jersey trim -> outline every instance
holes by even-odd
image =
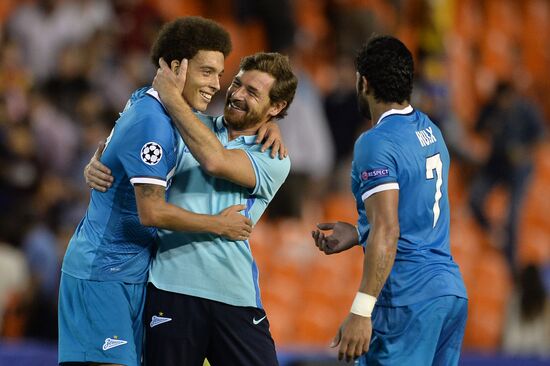
[[[376,124],[376,125],[380,123],[384,118],[390,115],[396,114],[403,115],[409,114],[413,112],[413,107],[410,105],[409,105],[403,109],[393,109],[389,110],[382,114]]]
[[[365,192],[362,196],[362,200],[364,201],[372,195],[379,192],[389,190],[399,190],[399,185],[396,181],[391,183],[387,183],[379,185]]]
[[[165,187],[167,186],[167,182],[164,180],[156,178],[146,177],[134,177],[130,179],[131,184],[134,185],[137,183],[140,184],[150,184],[159,185]]]

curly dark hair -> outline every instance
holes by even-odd
[[[368,87],[373,89],[375,99],[380,102],[387,103],[402,103],[410,100],[413,86],[414,67],[413,60],[411,53],[401,41],[394,37],[390,36],[373,36],[359,51],[356,57],[356,68],[360,75],[364,76],[368,83]]]
[[[196,16],[186,16],[167,23],[162,27],[151,49],[151,60],[157,68],[159,65],[158,60],[162,57],[169,64],[174,60],[189,59],[193,58],[200,50],[217,51],[222,53],[226,58],[232,49],[232,45],[229,33],[219,24],[211,20]]]
[[[255,70],[267,73],[274,77],[275,81],[269,93],[270,101],[274,103],[286,101],[287,105],[274,117],[277,119],[281,119],[287,115],[287,111],[294,97],[298,83],[297,78],[293,72],[290,63],[289,58],[279,53],[272,53],[261,52],[245,57],[241,60],[240,66],[240,70],[246,71]]]

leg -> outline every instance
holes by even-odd
[[[133,328],[134,324],[141,321],[145,284],[132,285],[114,281],[88,281],[75,278],[63,273],[60,287],[59,310],[59,363],[106,364],[137,366],[141,364],[141,352],[142,332],[135,333]]]
[[[447,299],[449,312],[439,338],[439,340],[433,362],[433,365],[438,366],[454,366],[458,365],[467,317],[467,299],[459,298],[452,296],[446,296]]]
[[[212,366],[278,366],[274,342],[269,331],[269,323],[264,310],[251,307],[241,307],[213,302],[214,316],[216,322],[208,351],[207,358]]]
[[[171,292],[160,290],[150,283],[147,292],[144,321],[145,325],[145,358],[147,366],[177,366],[181,365],[192,366],[202,366],[205,358],[210,326],[209,311],[207,304],[203,299]]]
[[[456,296],[443,296],[407,306],[397,307],[385,307],[377,306],[373,315],[373,333],[369,351],[362,358],[360,365],[431,365],[438,348],[439,336],[444,328],[450,309],[450,305]]]

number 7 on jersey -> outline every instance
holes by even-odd
[[[441,188],[443,182],[442,173],[442,163],[441,158],[439,153],[434,155],[426,158],[426,178],[430,180],[434,178],[434,169],[437,177],[436,184],[435,201],[433,207],[434,220],[433,221],[433,227],[435,227],[439,217],[440,213],[439,201],[442,197]]]

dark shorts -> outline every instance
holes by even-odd
[[[145,357],[147,366],[202,366],[205,358],[214,366],[278,366],[275,346],[269,330],[269,323],[264,310],[259,308],[234,306],[202,298],[159,290],[149,282],[147,290],[144,318],[145,328]]]

